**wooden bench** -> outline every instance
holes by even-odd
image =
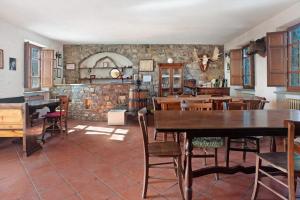
[[[9,138],[14,137],[18,138],[22,138],[23,149],[24,153],[28,156],[35,151],[41,148],[41,145],[37,143],[37,136],[41,134],[41,129],[39,126],[33,127],[28,126],[28,107],[26,103],[0,103],[0,137]]]

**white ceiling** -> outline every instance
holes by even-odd
[[[298,0],[0,0],[0,18],[8,22],[48,37],[68,43],[132,43],[136,44],[141,43],[173,44],[186,43],[217,44],[221,44],[248,30],[263,21],[275,15],[279,12],[295,4]]]

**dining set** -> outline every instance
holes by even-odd
[[[182,198],[186,200],[191,200],[193,195],[192,187],[194,178],[210,174],[215,174],[215,179],[219,181],[219,174],[234,174],[239,172],[249,174],[255,174],[253,193],[251,199],[256,199],[259,187],[263,187],[272,192],[279,197],[283,199],[295,199],[296,178],[300,169],[300,158],[296,153],[300,153],[299,143],[294,143],[294,136],[300,134],[300,111],[296,110],[268,110],[263,108],[268,101],[264,97],[246,98],[241,98],[225,96],[220,97],[216,97],[205,95],[195,97],[185,96],[153,97],[154,123],[154,142],[149,142],[148,123],[147,116],[149,113],[145,107],[138,112],[138,116],[144,140],[144,147],[145,165],[143,198],[147,197],[148,180],[152,178],[160,178],[150,176],[150,168],[163,167],[170,168],[174,168]],[[244,166],[241,164],[230,166],[230,151],[239,151],[243,153],[243,159],[245,162],[247,153],[251,152],[256,154],[256,162],[251,166]],[[261,181],[264,176],[288,189],[289,195],[287,198]],[[205,166],[199,169],[192,168],[192,159],[203,158],[206,163],[206,158],[214,158],[214,166]],[[260,144],[261,138],[266,136],[271,138],[270,149],[267,153],[260,152]],[[283,137],[286,144],[286,152],[276,152],[276,140],[277,136]],[[225,166],[218,165],[218,149],[225,147]],[[171,158],[173,162],[150,163],[152,157],[158,157]],[[288,185],[275,177],[277,174],[286,176],[288,180]],[[163,140],[158,140],[158,134],[163,134]],[[196,152],[198,148],[202,149],[203,154]],[[174,137],[167,137],[168,134]]]

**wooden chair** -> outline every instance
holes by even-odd
[[[178,179],[173,179],[178,181],[179,188],[183,199],[184,199],[183,194],[182,182],[181,151],[179,144],[175,142],[170,141],[166,142],[155,142],[149,143],[148,138],[148,130],[146,121],[147,114],[147,110],[148,109],[144,108],[138,111],[138,118],[141,130],[143,135],[144,153],[145,164],[144,167],[144,180],[142,198],[146,198],[147,194],[148,184],[148,178],[157,179],[161,179],[163,178],[149,176],[149,168],[159,168],[174,169]],[[173,162],[150,163],[150,158],[155,157],[169,158],[173,159]],[[172,166],[165,166],[167,165],[174,165]]]
[[[229,163],[230,151],[242,151],[243,153],[243,160],[245,163],[246,159],[246,153],[248,152],[252,152],[259,153],[260,151],[260,138],[262,137],[237,137],[233,138],[228,136],[227,140],[226,149],[226,167],[229,167]],[[246,104],[243,100],[242,102],[228,102],[226,106],[228,110],[246,110],[250,108],[254,108],[255,106],[259,105],[259,102],[255,101],[254,101],[253,105],[251,101],[247,101]],[[240,144],[243,146],[241,147],[232,147],[232,143],[236,144]],[[249,144],[255,145],[254,146],[254,148],[249,148]]]
[[[161,110],[161,105],[159,104],[158,103],[156,99],[156,97],[152,97],[153,110],[154,112],[158,110]],[[156,140],[158,132],[154,129],[154,140]]]
[[[227,103],[231,102],[231,99],[214,99],[212,100],[213,106],[213,110],[222,110],[225,108],[223,107],[227,105]]]
[[[162,102],[161,105],[162,110],[182,110],[181,107],[181,102],[173,102],[169,101],[171,102]],[[176,139],[179,144],[179,133],[172,133],[173,138],[175,141]],[[167,133],[163,133],[164,141],[168,140],[167,139]],[[156,136],[155,137],[156,139]]]
[[[255,98],[261,101],[259,108],[260,109],[264,109],[266,103],[268,102],[265,97],[263,97],[255,96]]]
[[[161,106],[162,110],[181,110],[181,102],[175,101],[174,102],[170,101],[171,102],[161,102]]]
[[[254,189],[252,195],[251,200],[255,200],[257,196],[259,186],[262,186],[272,192],[276,195],[282,199],[289,200],[296,200],[296,177],[299,177],[300,173],[300,143],[294,143],[295,133],[300,131],[300,122],[286,121],[285,123],[288,128],[288,152],[281,152],[261,153],[257,154],[256,159],[256,169]],[[270,187],[265,184],[261,181],[261,174],[266,176],[287,188],[288,190],[288,198],[284,196]],[[267,164],[287,174],[287,180],[288,178],[287,184],[278,179],[274,177],[269,173],[265,171],[261,168],[262,164],[262,161]]]
[[[42,138],[42,142],[45,142],[45,135],[48,130],[50,130],[51,135],[56,131],[60,131],[61,135],[62,134],[64,130],[66,136],[68,133],[68,127],[67,123],[68,119],[68,110],[69,100],[68,96],[59,96],[60,102],[59,110],[58,108],[55,112],[47,113],[44,117],[43,129]],[[46,125],[49,124],[51,125],[47,129]],[[59,122],[59,126],[58,124]]]
[[[211,157],[215,159],[215,166],[218,166],[218,148],[224,146],[224,139],[220,137],[197,137],[192,139],[192,145],[193,149],[203,149],[204,151],[204,155],[200,155],[194,154],[193,153],[192,158],[204,158],[204,163],[206,166],[206,158],[207,158]],[[196,103],[190,103],[188,107],[189,111],[209,111],[213,110],[213,103],[209,102],[204,102],[200,103],[194,102]],[[214,154],[208,154],[207,149],[209,148],[213,148],[214,150]],[[220,179],[219,178],[218,172],[216,175],[216,180]]]

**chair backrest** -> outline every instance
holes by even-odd
[[[202,102],[198,103],[200,102],[194,102],[196,103],[191,103],[188,105],[188,109],[192,111],[194,110],[195,111],[206,111],[213,110],[213,103]]]
[[[62,95],[63,96],[59,96],[60,102],[60,111],[62,115],[62,112],[64,112],[64,116],[68,117],[66,116],[68,116],[69,100],[68,96]]]
[[[259,109],[264,109],[265,104],[267,101],[265,97],[263,97],[255,96],[256,99],[261,100],[260,107]]]
[[[226,104],[227,110],[247,110],[247,104],[243,102],[229,102]]]
[[[148,139],[147,116],[147,110],[145,107],[141,109],[138,112],[138,119],[139,123],[143,136],[144,152],[146,156],[148,153],[148,143],[149,143]]]
[[[249,100],[243,100],[243,102],[247,104],[247,109],[250,110],[254,110],[261,109],[261,100],[257,99],[253,99]]]
[[[152,97],[153,110],[155,111],[160,110],[161,110],[161,106],[158,104],[156,97]]]
[[[290,121],[289,120],[284,122],[287,125],[288,129],[288,163],[288,182],[290,183],[294,183],[295,169],[295,164],[299,166],[299,163],[295,163],[294,159],[295,153],[300,154],[300,144],[295,143],[295,134],[300,132],[300,122]],[[293,187],[294,188],[290,188],[289,191],[295,191],[295,184],[289,184],[289,187]],[[291,195],[292,197],[296,195],[294,194],[288,194]]]
[[[214,110],[222,110],[224,109],[226,104],[232,101],[230,100],[232,99],[213,99],[212,102],[213,102],[213,106]]]
[[[162,110],[181,110],[181,102],[177,101],[173,101],[175,102],[162,102],[161,105]]]

